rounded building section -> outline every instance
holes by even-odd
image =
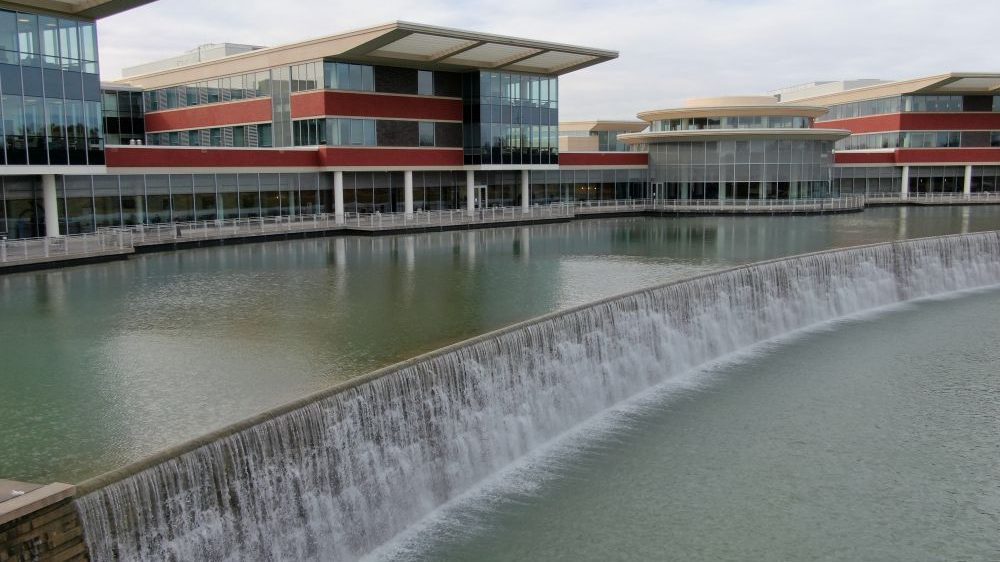
[[[832,197],[831,171],[834,143],[849,135],[849,131],[813,128],[814,120],[827,112],[823,107],[781,104],[773,96],[739,96],[689,100],[684,107],[643,112],[637,116],[649,125],[643,132],[620,135],[621,142],[648,146],[650,182],[655,199],[799,199]]]

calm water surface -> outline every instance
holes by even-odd
[[[590,220],[557,225],[374,238],[358,237],[268,243],[150,255],[125,262],[0,277],[0,476],[35,481],[80,481],[253,414],[393,362],[518,321],[615,294],[752,261],[862,243],[1000,228],[1000,207],[878,209],[842,216]]]
[[[574,439],[506,474],[487,489],[438,513],[435,519],[382,553],[382,559],[417,561],[577,561],[634,560],[723,561],[768,560],[990,561],[1000,559],[1000,323],[1000,288],[952,298],[918,302],[807,333],[695,374],[687,389],[646,393],[636,405],[577,432],[590,436]]]

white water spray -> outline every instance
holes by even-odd
[[[572,426],[638,393],[708,361],[768,339],[824,321],[907,300],[1000,282],[1000,233],[994,232],[856,248],[774,261],[693,279],[601,302],[481,338],[221,438],[90,493],[77,501],[93,560],[351,560],[359,558],[449,500]]]

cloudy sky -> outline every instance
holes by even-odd
[[[952,71],[1000,71],[995,34],[1000,16],[999,0],[603,0],[368,0],[363,2],[338,0],[161,0],[99,22],[103,79],[119,79],[120,68],[178,54],[205,42],[251,43],[272,46],[396,20],[401,20],[617,50],[621,58],[562,77],[560,119],[633,118],[637,111],[673,106],[690,97],[759,93],[790,85],[825,79],[866,78],[896,79]]]

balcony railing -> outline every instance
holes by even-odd
[[[0,264],[17,262],[22,263],[51,261],[52,260],[132,252],[134,241],[133,234],[126,230],[102,230],[95,233],[89,233],[47,238],[24,238],[9,240],[0,236]]]
[[[904,201],[922,204],[967,204],[1000,203],[1000,192],[977,192],[968,194],[960,193],[913,193],[903,194],[898,192],[890,193],[872,193],[866,196],[869,203],[900,203]]]
[[[867,201],[863,195],[829,199],[759,200],[662,200],[640,199],[585,201],[536,205],[528,207],[496,207],[477,209],[470,213],[465,209],[418,211],[410,215],[402,213],[348,213],[339,218],[331,213],[212,220],[119,227],[102,227],[95,233],[49,238],[37,238],[12,240],[0,239],[0,265],[113,253],[131,253],[136,246],[203,240],[213,240],[335,230],[370,232],[399,230],[444,228],[465,225],[505,224],[571,218],[578,216],[648,211],[706,213],[786,213],[861,210]]]

